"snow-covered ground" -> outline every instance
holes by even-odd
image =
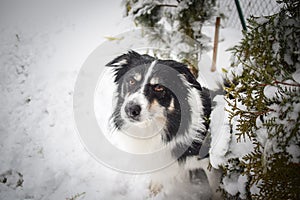
[[[130,19],[123,19],[123,10],[118,1],[91,1],[85,2],[77,0],[51,1],[20,1],[1,0],[0,8],[0,122],[0,199],[142,199],[146,199],[148,194],[147,186],[148,182],[147,175],[135,175],[120,173],[104,166],[96,161],[84,148],[77,133],[73,115],[73,94],[75,82],[81,66],[92,51],[106,40],[104,36],[114,36],[134,27]],[[219,46],[218,71],[221,72],[221,68],[228,66],[230,54],[224,51],[238,41],[241,36],[239,31],[227,29],[222,29],[220,35],[222,41]],[[205,80],[213,80],[209,77],[218,77],[208,71],[211,65],[211,52],[203,56],[200,68],[201,74]],[[205,31],[212,37],[213,33],[213,27],[207,27]],[[189,199],[188,195],[178,191],[177,198],[183,199],[182,195]],[[159,195],[157,199],[164,198]],[[112,89],[108,85],[106,89]]]

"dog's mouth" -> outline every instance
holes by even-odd
[[[144,122],[145,123],[140,123],[139,125],[133,126],[128,126],[128,128],[126,130],[122,131],[123,133],[132,138],[143,140],[145,140],[157,137],[161,137],[162,131],[163,131],[163,127],[156,126],[149,123],[148,124]]]
[[[147,117],[139,116],[129,117],[127,116],[125,121],[127,121],[128,122],[124,124],[123,130],[122,132],[131,137],[143,139],[149,139],[161,134],[166,125],[166,118],[163,116],[153,115],[152,117],[151,115]]]

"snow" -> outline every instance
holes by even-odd
[[[221,95],[219,95],[214,98],[214,103],[215,101],[217,105],[212,112],[211,117],[212,121],[211,122],[211,131],[212,137],[210,153],[210,161],[213,167],[215,168],[219,168],[219,164],[220,165],[227,162],[227,158],[225,156],[227,153],[229,149],[229,145],[231,138],[229,121],[227,120],[229,116],[228,112],[224,112],[225,110],[225,105],[226,103],[224,97]]]
[[[239,182],[238,187],[238,189],[240,193],[240,197],[243,199],[246,199],[246,184],[248,180],[248,177],[245,175],[241,175],[240,177],[239,175],[238,184]]]
[[[272,99],[272,98],[276,97],[276,93],[278,93],[278,87],[272,85],[269,85],[265,86],[264,90],[264,94],[266,98]]]
[[[300,68],[299,63],[297,67],[296,65],[296,70],[293,74],[292,76],[294,80],[298,83],[300,83]]]
[[[287,147],[287,151],[291,156],[292,154],[291,162],[297,163],[299,162],[300,152],[299,148],[295,145],[291,145]]]
[[[222,95],[217,95],[213,100],[217,106],[213,110],[211,116],[211,125],[210,123],[211,129],[212,139],[210,153],[210,159],[211,163],[214,168],[219,168],[220,165],[224,165],[228,163],[228,159],[235,158],[241,158],[246,155],[250,153],[253,149],[253,145],[248,137],[243,138],[240,142],[235,134],[231,134],[231,130],[229,120],[229,113],[223,111],[231,109],[230,108]],[[232,121],[233,131],[237,123],[237,118],[235,117]]]
[[[0,199],[65,199],[78,196],[78,199],[148,199],[148,175],[136,175],[120,173],[104,166],[93,158],[84,147],[76,131],[73,115],[73,95],[76,78],[82,65],[90,53],[105,40],[105,36],[113,36],[130,29],[134,26],[130,19],[123,18],[122,9],[117,1],[90,1],[86,3],[68,0],[64,1],[12,1],[6,0],[1,2],[0,11],[0,64],[1,68],[0,79],[0,89],[1,93],[0,104],[0,153]],[[221,68],[229,66],[230,58],[230,53],[225,50],[237,42],[241,36],[239,32],[232,29],[222,29],[217,64],[219,74],[209,72],[212,56],[210,52],[205,55],[200,63],[201,76],[199,79],[212,88],[217,88],[216,81],[220,80]],[[212,157],[214,167],[225,162],[224,153],[228,147],[230,139],[227,130],[219,127],[212,127],[217,135],[218,145]],[[110,98],[114,87],[110,84],[104,92],[99,94],[105,104],[100,113],[103,121],[100,125],[103,129],[107,129],[107,123],[112,107]],[[214,112],[215,122],[221,122],[215,126],[227,125],[217,112],[224,113],[224,107],[222,103]],[[181,199],[183,194],[194,195],[195,188],[191,191],[187,192],[182,184],[173,198]],[[209,35],[213,34],[211,27],[207,27]],[[223,102],[222,97],[217,97],[216,101]],[[162,194],[155,199],[165,199]],[[111,81],[108,75],[104,81]]]
[[[223,180],[224,188],[228,193],[232,195],[236,195],[238,192],[238,188],[239,190],[238,186],[239,182],[238,184],[238,176],[237,174],[233,174],[235,175],[233,176],[229,178],[230,177],[225,177]]]

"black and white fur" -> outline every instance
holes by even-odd
[[[173,166],[173,176],[178,176],[178,171],[191,175],[199,169],[203,169],[206,173],[209,183],[214,195],[218,185],[218,176],[214,170],[208,170],[208,148],[203,148],[203,143],[206,138],[209,125],[209,118],[211,110],[211,101],[208,89],[202,87],[184,64],[171,60],[162,60],[156,59],[148,55],[141,55],[133,51],[129,52],[118,57],[106,65],[114,69],[114,81],[117,85],[116,105],[112,117],[112,122],[115,128],[121,132],[126,133],[118,138],[124,145],[124,150],[134,153],[150,153],[166,145],[171,145],[170,151],[170,155],[177,159],[176,167]],[[149,190],[155,194],[161,190],[163,186],[160,174],[158,180],[153,180]],[[135,137],[143,137],[147,140],[135,140]],[[175,94],[172,87],[179,91]],[[204,152],[199,155],[201,147]]]

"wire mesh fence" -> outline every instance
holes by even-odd
[[[276,0],[239,0],[239,3],[241,7],[245,20],[251,16],[255,16],[257,17],[269,15],[276,13],[280,8],[279,4],[276,3]],[[238,29],[242,29],[241,21],[240,20],[235,2],[235,0],[218,0],[217,5],[221,13],[225,15],[225,18],[221,21],[222,26],[235,28]]]

